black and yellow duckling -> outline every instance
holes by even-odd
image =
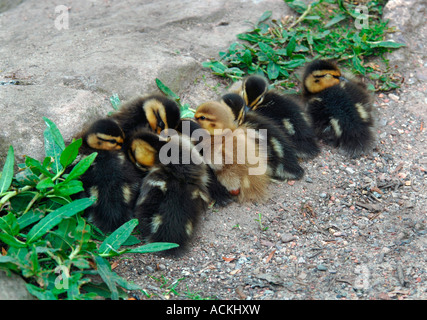
[[[168,242],[180,244],[179,248],[168,250],[170,254],[181,254],[192,237],[197,226],[201,215],[205,211],[211,200],[209,195],[208,186],[209,178],[208,169],[201,156],[187,137],[177,134],[172,135],[166,139],[146,129],[141,129],[131,136],[129,149],[132,153],[132,156],[141,167],[147,168],[147,174],[143,181],[135,208],[135,214],[139,221],[139,226],[143,237],[149,242]]]
[[[313,127],[318,137],[328,143],[343,150],[345,154],[350,157],[355,158],[367,153],[373,149],[375,139],[373,109],[370,95],[367,90],[365,85],[359,81],[347,79],[343,77],[340,70],[334,62],[327,60],[315,60],[308,65],[305,69],[303,77],[303,96],[306,102],[308,115],[311,117]]]
[[[320,149],[317,143],[315,134],[296,97],[289,95],[283,95],[273,90],[268,90],[268,82],[264,77],[256,75],[251,75],[243,80],[240,94],[243,98],[247,106],[252,110],[272,120],[285,131],[294,145],[297,156],[304,160],[312,159],[320,153]]]
[[[140,128],[149,128],[154,132],[160,134],[160,132],[166,129],[175,129],[179,123],[180,117],[180,113],[179,106],[172,100],[159,94],[151,94],[153,95],[139,96],[134,98],[122,104],[118,112],[114,113],[111,118],[115,120],[123,130],[126,137],[129,137],[132,133]]]
[[[203,148],[199,149],[199,144],[206,138],[210,138],[210,133],[203,129],[200,125],[194,118],[182,118],[176,130],[180,133],[188,136],[196,148],[201,154],[203,157]],[[209,182],[207,186],[211,198],[214,202],[214,206],[223,207],[232,202],[232,197],[226,188],[219,182],[215,173],[212,167],[208,165]]]
[[[255,201],[262,201],[266,198],[266,193],[270,178],[267,173],[267,159],[265,144],[265,139],[257,134],[255,130],[249,131],[245,125],[238,126],[234,120],[234,116],[230,108],[223,103],[215,101],[210,101],[202,104],[198,107],[194,116],[200,125],[210,133],[212,139],[203,142],[207,149],[203,153],[207,162],[210,163],[216,174],[218,181],[229,191],[231,195],[236,196],[238,202]]]
[[[124,136],[123,132],[116,122],[110,119],[101,119],[94,122],[85,130],[81,133],[82,143],[80,150],[80,156],[86,156],[94,152],[98,153],[90,168],[82,175],[81,179],[85,190],[83,196],[94,196],[97,200],[91,207],[86,210],[90,221],[102,231],[107,232],[113,231],[129,220],[133,218],[133,211],[138,194],[143,175],[125,156],[122,150],[122,146],[124,141]]]
[[[230,107],[234,114],[235,118],[239,125],[243,124],[247,127],[255,130],[266,129],[267,155],[268,174],[272,179],[282,180],[286,179],[297,180],[301,179],[304,174],[304,170],[299,164],[293,144],[289,140],[287,136],[282,131],[272,120],[256,112],[252,111],[246,106],[242,97],[235,93],[229,93],[222,96],[221,101]]]

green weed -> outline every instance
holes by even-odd
[[[250,74],[263,74],[271,81],[273,86],[286,91],[295,91],[299,79],[295,70],[316,58],[334,59],[343,67],[352,73],[364,75],[371,80],[370,89],[386,91],[399,87],[401,76],[389,65],[389,61],[385,57],[385,53],[405,45],[385,40],[386,33],[393,32],[381,18],[382,12],[385,1],[367,1],[363,9],[353,4],[339,0],[319,0],[306,4],[299,0],[283,0],[300,16],[294,17],[284,17],[279,20],[271,19],[272,11],[266,11],[253,26],[252,30],[236,35],[240,42],[235,42],[230,45],[227,51],[219,52],[219,59],[204,62],[203,66],[211,69],[214,74],[234,81]],[[380,61],[372,60],[376,57],[380,57]]]

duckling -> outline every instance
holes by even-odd
[[[298,162],[295,150],[292,144],[289,140],[287,136],[283,134],[282,130],[270,119],[256,112],[252,111],[246,106],[242,97],[235,93],[229,93],[222,96],[221,101],[225,104],[230,107],[234,114],[235,118],[239,125],[245,124],[246,127],[259,131],[261,129],[266,129],[267,133],[266,137],[267,141],[267,156],[268,174],[271,178],[279,180],[291,179],[292,180],[300,180],[304,174],[304,170]]]
[[[121,105],[120,110],[112,115],[112,119],[116,121],[123,130],[126,137],[128,137],[135,131],[143,127],[151,128],[152,131],[160,134],[161,131],[170,128],[175,129],[179,123],[180,117],[180,113],[179,106],[174,101],[159,94],[151,94],[153,95],[138,96]]]
[[[124,141],[124,135],[122,129],[118,126],[116,122],[110,119],[101,119],[94,122],[85,130],[80,135],[82,139],[82,145],[79,151],[81,156],[86,156],[94,152],[98,153],[90,168],[82,175],[81,179],[85,191],[78,196],[93,196],[97,199],[95,203],[84,212],[94,224],[103,232],[112,232],[133,217],[133,210],[139,190],[139,186],[142,180],[143,173],[136,169],[134,165],[126,158],[122,150],[122,146]]]
[[[130,139],[130,150],[135,160],[143,167],[147,168],[148,172],[142,184],[135,208],[135,213],[139,221],[140,230],[145,240],[152,242],[168,242],[180,244],[179,248],[168,250],[171,255],[181,255],[193,236],[201,215],[206,209],[211,200],[209,195],[208,186],[209,177],[207,167],[200,155],[187,137],[177,134],[170,135],[169,140],[146,129],[140,129]]]
[[[210,133],[211,138],[207,146],[205,139],[203,142],[208,149],[204,156],[206,160],[211,164],[217,176],[219,182],[235,197],[238,202],[255,201],[262,201],[265,199],[267,187],[270,179],[267,173],[267,164],[265,142],[265,138],[255,131],[244,125],[237,126],[234,121],[234,116],[230,108],[225,104],[215,101],[210,101],[202,104],[198,107],[195,114],[195,118],[200,125]]]
[[[364,84],[359,81],[344,78],[340,70],[335,63],[329,60],[315,60],[306,67],[303,76],[303,96],[307,106],[307,111],[312,120],[313,127],[318,137],[327,143],[340,148],[348,156],[352,158],[356,158],[372,150],[375,140],[373,108],[370,96]]]
[[[283,95],[273,90],[269,90],[267,81],[264,77],[256,75],[252,75],[243,80],[241,90],[241,94],[247,106],[252,110],[272,120],[285,131],[294,145],[297,156],[304,160],[308,160],[314,158],[320,153],[320,149],[317,143],[315,135],[312,128],[299,103],[295,97],[291,95]]]
[[[214,205],[218,207],[223,207],[227,205],[232,202],[232,198],[230,194],[226,188],[219,182],[215,173],[212,167],[208,165],[209,182],[207,187],[212,200],[214,201]],[[198,149],[198,145],[202,142],[204,138],[210,139],[209,133],[201,127],[197,121],[193,118],[182,118],[179,125],[178,124],[177,131],[180,133],[188,136],[193,144]],[[203,149],[199,149],[200,152],[203,157]]]

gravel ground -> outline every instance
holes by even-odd
[[[355,160],[348,159],[331,147],[322,144],[322,153],[314,160],[303,163],[306,173],[302,180],[271,184],[269,188],[270,199],[262,204],[232,204],[222,209],[211,209],[205,214],[189,252],[181,258],[169,258],[158,255],[135,255],[115,262],[115,272],[143,287],[152,299],[205,299],[248,300],[367,299],[427,299],[426,280],[426,179],[427,159],[425,155],[425,117],[410,112],[405,106],[410,100],[426,103],[427,85],[417,81],[391,93],[384,93],[375,95],[375,104],[378,110],[378,145],[372,154]],[[134,293],[140,299],[148,299],[144,294]]]

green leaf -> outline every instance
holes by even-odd
[[[252,64],[252,55],[250,50],[248,49],[246,49],[243,54],[241,60],[242,58],[242,62],[249,66]]]
[[[44,120],[47,126],[47,127],[51,133],[53,138],[53,140],[63,151],[65,148],[65,143],[63,138],[62,135],[57,127],[54,122],[53,122],[49,119],[45,117],[43,117]]]
[[[179,247],[179,245],[174,243],[160,242],[154,242],[145,245],[130,249],[125,252],[130,253],[142,253],[140,254],[148,253],[157,252],[175,248]]]
[[[57,299],[53,293],[49,290],[45,290],[27,282],[26,287],[29,293],[37,298],[37,299],[42,300],[57,300]]]
[[[352,62],[354,67],[360,74],[364,75],[366,73],[366,69],[362,66],[361,61],[357,56],[355,53],[352,59]]]
[[[63,167],[66,167],[70,165],[76,158],[78,154],[79,148],[81,147],[82,143],[82,139],[78,139],[67,146],[61,154],[60,158],[60,162]]]
[[[299,0],[285,0],[285,1],[289,6],[291,8],[297,12],[301,14],[305,12],[306,11],[308,7],[303,1]]]
[[[294,52],[296,45],[296,36],[293,36],[289,41],[289,42],[286,48],[286,53],[288,57],[291,57],[293,52]]]
[[[47,177],[39,182],[36,186],[36,187],[38,190],[43,191],[49,188],[53,188],[54,186],[54,184],[51,178],[49,177]]]
[[[31,169],[28,168],[23,171],[19,172],[15,175],[15,178],[18,183],[22,185],[35,186],[36,186],[40,179],[38,176],[33,173]]]
[[[112,250],[117,251],[124,242],[128,239],[132,232],[138,224],[138,219],[132,219],[121,226],[110,235],[104,241],[99,248],[99,254],[108,254]]]
[[[17,235],[19,231],[19,225],[16,216],[11,212],[8,213],[8,214],[4,216],[0,216],[0,229],[6,233],[13,236]]]
[[[61,154],[64,149],[59,146],[55,141],[54,135],[53,135],[52,131],[48,128],[46,128],[44,132],[44,141],[45,151],[46,157],[50,157],[51,159],[51,165],[55,173],[55,174],[62,170],[62,167],[59,160]]]
[[[265,11],[258,20],[258,24],[266,20],[271,17],[272,13],[272,11],[268,10],[269,11]]]
[[[32,209],[27,212],[18,218],[17,220],[20,230],[21,230],[30,225],[38,221],[42,218],[44,217],[44,213],[42,210],[36,209]]]
[[[6,192],[9,188],[12,182],[14,170],[14,150],[12,146],[10,146],[8,152],[6,160],[2,171],[0,177],[0,194]]]
[[[53,177],[54,175],[43,165],[37,160],[30,157],[26,156],[25,161],[26,166],[31,168],[35,168],[48,177]],[[34,171],[33,169],[32,171]]]
[[[396,41],[383,41],[371,42],[367,41],[367,43],[371,45],[371,48],[375,48],[379,47],[386,48],[400,48],[406,46],[405,44],[394,42]]]
[[[1,241],[8,245],[12,247],[18,248],[22,248],[27,246],[26,243],[20,241],[13,236],[2,232],[0,232],[0,241]]]
[[[57,209],[46,216],[44,218],[31,228],[27,235],[27,243],[31,243],[35,241],[44,235],[50,230],[58,224],[65,218],[70,217],[82,211],[90,206],[94,203],[94,199],[88,198],[84,198],[75,201]]]
[[[111,299],[113,300],[117,300],[119,296],[118,294],[118,290],[116,284],[114,280],[115,278],[115,273],[111,271],[111,267],[109,263],[103,258],[99,256],[95,255],[94,257],[95,263],[96,261],[97,269],[98,273],[106,284],[111,292]]]
[[[80,180],[72,180],[65,182],[65,181],[59,184],[55,185],[55,195],[60,196],[68,196],[84,191],[83,184]]]
[[[270,80],[274,80],[279,76],[280,72],[280,68],[277,64],[272,61],[270,61],[267,67],[267,73],[268,77]]]
[[[347,17],[348,16],[342,13],[340,13],[336,15],[325,25],[325,28],[329,28],[334,25],[346,19]]]
[[[210,61],[208,62],[204,62],[203,61],[202,66],[206,68],[210,68],[213,72],[218,74],[222,76],[227,68],[227,66],[220,62],[216,61]]]
[[[180,99],[179,96],[175,94],[172,90],[163,83],[160,79],[156,78],[155,81],[159,89],[167,96],[177,101],[181,100]]]
[[[65,182],[68,182],[79,177],[87,171],[95,159],[97,155],[96,151],[90,155],[86,157],[81,160],[76,164],[68,175],[65,180]]]

